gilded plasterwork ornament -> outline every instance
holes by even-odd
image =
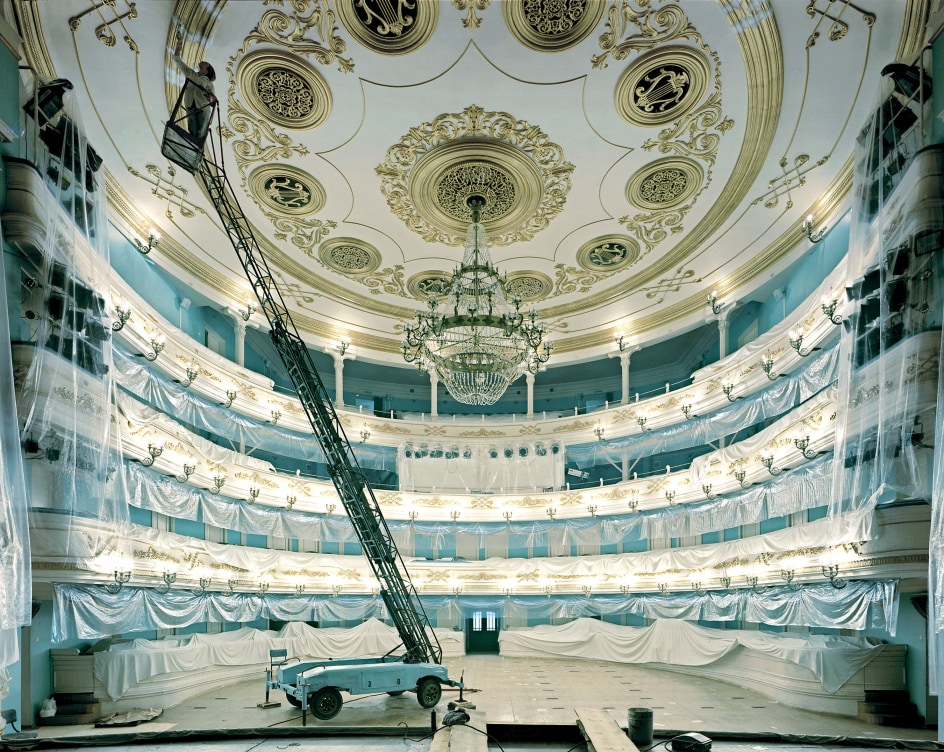
[[[410,53],[420,48],[429,40],[436,28],[439,12],[439,0],[337,0],[336,5],[339,19],[349,33],[363,46],[380,54],[397,55]]]
[[[388,149],[385,162],[375,169],[381,179],[381,190],[393,212],[412,230],[429,242],[458,246],[463,243],[470,216],[464,199],[470,195],[482,195],[487,200],[482,219],[488,225],[491,245],[501,245],[530,240],[562,210],[568,192],[573,165],[565,160],[561,149],[539,127],[502,112],[487,112],[474,104],[460,113],[448,113],[413,128],[396,144]]]
[[[281,213],[306,215],[316,213],[324,207],[326,198],[324,190],[318,181],[305,171],[290,165],[281,165],[276,163],[260,166],[248,174],[247,183],[249,190],[257,201],[273,210]]]
[[[480,27],[482,21],[476,14],[476,10],[481,12],[487,9],[491,3],[491,0],[452,0],[452,5],[461,12],[466,12],[466,16],[462,22],[463,26],[470,30],[474,30]]]
[[[506,292],[512,296],[516,296],[526,303],[538,301],[548,297],[553,290],[553,281],[545,275],[537,272],[517,272],[508,275],[505,285]]]
[[[310,130],[318,127],[326,121],[332,109],[332,97],[327,83],[319,73],[305,61],[285,53],[269,51],[259,51],[245,56],[240,62],[236,75],[238,89],[242,98],[259,118],[292,130]]]
[[[318,251],[318,258],[327,268],[346,276],[359,276],[371,273],[379,267],[382,259],[380,252],[371,245],[363,241],[348,237],[337,237],[326,241],[321,244]]]
[[[649,164],[632,176],[626,185],[626,198],[631,205],[648,210],[662,210],[675,207],[689,199],[701,188],[704,174],[700,166],[690,159],[666,158]]]
[[[606,5],[605,0],[521,0],[517,2],[501,2],[504,20],[511,34],[523,45],[541,52],[559,52],[578,45],[593,33],[603,16]]]
[[[594,272],[609,274],[632,265],[639,257],[639,246],[633,239],[626,236],[611,235],[596,238],[582,245],[576,255],[577,262],[583,269]]]
[[[672,45],[640,57],[622,73],[614,91],[614,102],[617,112],[630,124],[642,127],[651,127],[670,123],[699,103],[705,95],[711,76],[710,65],[704,53],[694,48]]]

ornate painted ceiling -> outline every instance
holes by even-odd
[[[810,249],[800,227],[809,212],[820,227],[835,222],[848,202],[854,139],[875,101],[883,65],[912,56],[920,45],[928,0],[717,0],[451,0],[57,0],[50,2],[13,1],[31,65],[42,75],[71,79],[93,144],[105,160],[113,220],[125,233],[145,236],[152,226],[163,235],[154,262],[219,305],[241,308],[249,296],[248,284],[209,201],[189,175],[160,157],[160,136],[183,79],[170,59],[178,27],[184,32],[184,60],[214,64],[225,166],[303,334],[318,346],[349,336],[362,359],[399,364],[402,325],[461,260],[468,194],[484,194],[494,262],[507,274],[508,287],[537,309],[555,341],[554,365],[606,357],[618,330],[643,345],[704,323],[708,290],[726,301],[746,301]]]

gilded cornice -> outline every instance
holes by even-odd
[[[915,56],[924,43],[927,23],[930,11],[930,0],[908,0],[905,10],[905,14],[902,26],[902,31],[896,56],[896,60],[910,60]]]
[[[44,78],[51,78],[56,76],[46,44],[39,12],[39,4],[33,2],[15,1],[12,8],[17,30],[23,40],[25,63],[31,66],[37,76]]]

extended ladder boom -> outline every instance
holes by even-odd
[[[181,158],[181,145],[185,149],[190,136],[172,122],[167,125],[162,152],[201,181],[216,209],[270,326],[272,340],[287,370],[314,432],[323,449],[331,477],[375,576],[381,585],[380,594],[406,650],[404,661],[441,663],[442,651],[367,479],[360,467],[307,347],[299,335],[249,224],[242,211],[223,169],[203,151],[203,142],[193,143],[198,152]]]

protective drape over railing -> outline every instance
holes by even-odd
[[[740,492],[701,503],[617,515],[534,521],[458,522],[452,524],[392,519],[387,520],[399,548],[412,556],[418,548],[436,550],[447,548],[448,538],[455,537],[457,550],[466,551],[486,550],[489,556],[508,556],[508,533],[526,537],[526,545],[534,545],[537,536],[546,536],[550,555],[569,554],[571,546],[617,545],[625,541],[687,537],[757,523],[825,505],[832,483],[832,455],[825,455],[796,470]],[[223,529],[290,539],[347,543],[357,541],[348,518],[342,515],[325,515],[246,504],[178,482],[132,462],[126,466],[128,504],[179,519],[203,522]],[[502,546],[487,539],[505,536]]]
[[[456,624],[470,612],[484,609],[496,611],[505,622],[549,621],[592,616],[633,615],[648,618],[762,623],[779,626],[826,626],[838,629],[881,629],[895,635],[898,609],[897,581],[851,581],[845,589],[836,589],[827,584],[806,585],[796,591],[786,587],[771,587],[760,593],[749,589],[698,593],[642,593],[627,595],[483,596],[423,596],[424,605],[440,625]],[[369,596],[287,595],[176,591],[162,595],[151,589],[125,588],[114,596],[98,586],[56,585],[53,621],[53,640],[60,641],[73,637],[93,639],[121,632],[130,633],[182,627],[203,622],[246,622],[262,619],[332,622],[384,617],[381,598]]]
[[[0,700],[7,695],[10,679],[7,667],[13,665],[19,658],[18,639],[19,627],[30,623],[31,593],[32,589],[29,536],[27,513],[28,496],[24,470],[24,461],[18,433],[18,423],[10,419],[16,412],[14,375],[11,350],[4,348],[0,363],[0,415],[8,416],[0,422]],[[11,331],[7,305],[0,305],[0,342],[10,342]],[[0,280],[7,280],[2,247],[2,231],[0,231]]]
[[[749,398],[737,401],[708,415],[694,416],[689,420],[667,427],[602,442],[566,447],[567,461],[581,467],[589,467],[605,463],[620,465],[624,456],[635,458],[704,445],[784,413],[823,390],[835,380],[839,347],[833,346],[811,360],[801,371],[773,382],[761,392]]]
[[[23,283],[27,291],[25,308],[35,313],[21,339],[35,343],[32,361],[18,392],[18,416],[22,426],[21,442],[34,477],[30,502],[33,508],[54,508],[67,519],[94,518],[114,527],[127,520],[127,506],[120,493],[108,494],[107,483],[120,484],[120,478],[110,478],[120,466],[115,448],[120,446],[114,401],[110,308],[110,271],[103,174],[99,172],[101,160],[86,139],[79,115],[66,92],[59,111],[40,111],[39,140],[48,148],[35,156],[46,186],[45,202],[37,208],[42,228],[39,248],[23,246]],[[86,556],[89,550],[118,557],[125,553],[123,544],[109,535],[97,540],[92,530],[92,539],[65,536],[66,556],[77,542]],[[45,474],[49,484],[34,481]]]
[[[235,445],[260,448],[281,456],[310,462],[325,463],[324,452],[311,433],[303,433],[256,421],[203,398],[168,380],[116,346],[114,353],[117,386],[182,423],[227,439]],[[359,444],[352,447],[362,467],[392,472],[396,470],[396,451],[392,448]]]

